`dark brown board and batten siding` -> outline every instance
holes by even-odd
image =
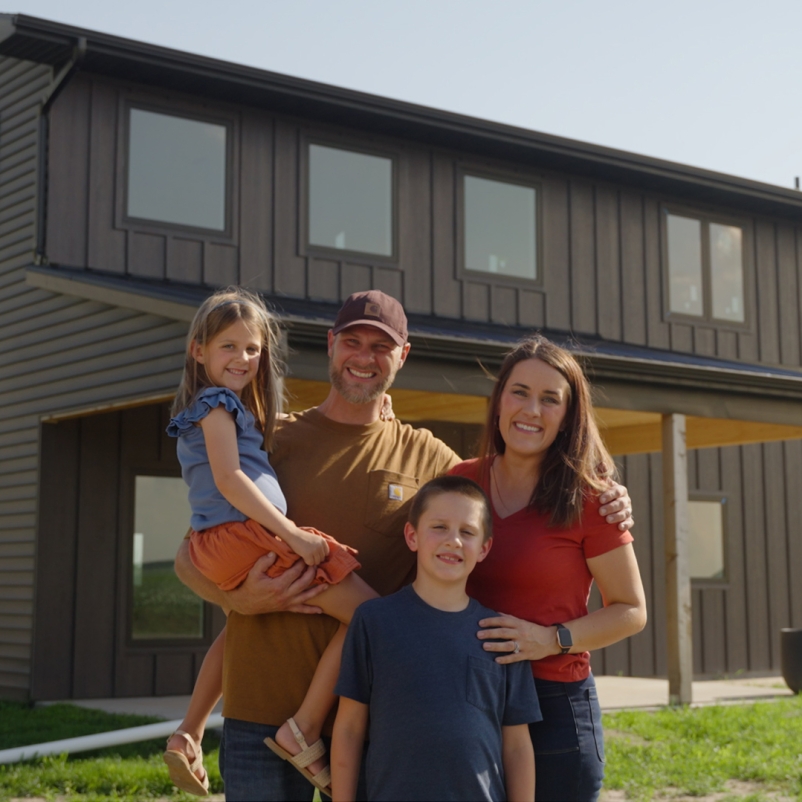
[[[165,646],[139,645],[127,643],[131,542],[133,519],[133,479],[137,470],[179,476],[174,444],[163,433],[169,415],[163,403],[44,425],[42,435],[42,508],[37,572],[38,584],[32,694],[36,699],[90,698],[189,693],[211,637],[222,627],[223,614],[206,608],[212,617],[203,643],[172,643]]]
[[[47,256],[55,264],[210,285],[240,282],[270,294],[337,302],[355,290],[375,286],[400,298],[410,312],[474,321],[568,330],[612,340],[708,356],[795,367],[800,365],[800,329],[799,232],[787,221],[757,218],[740,209],[716,209],[745,221],[746,299],[750,323],[746,329],[665,319],[663,204],[675,199],[654,196],[637,189],[553,173],[547,166],[502,163],[415,142],[384,139],[270,114],[270,109],[230,108],[80,74],[72,80],[52,108]],[[235,121],[233,231],[228,243],[201,233],[119,223],[124,179],[120,146],[126,98],[145,99],[168,112],[172,107],[227,114]],[[309,137],[348,147],[382,148],[397,157],[399,255],[397,261],[316,253],[303,244],[304,150]],[[493,281],[492,277],[459,273],[458,182],[461,170],[479,167],[485,174],[518,175],[538,182],[542,217],[542,285]],[[682,208],[694,210],[687,198]]]
[[[712,678],[743,671],[756,674],[780,672],[779,636],[781,627],[802,627],[802,593],[796,575],[802,562],[802,542],[794,523],[802,518],[802,499],[797,486],[802,464],[802,440],[737,447],[689,451],[689,491],[704,498],[725,497],[724,512],[726,581],[693,583],[694,676]],[[593,654],[592,662],[595,673],[641,676],[666,676],[666,639],[655,634],[665,632],[665,579],[663,545],[661,456],[655,454],[621,457],[622,479],[633,498],[636,522],[634,544],[646,592],[649,622],[645,630],[636,637]],[[593,590],[592,605],[600,603],[597,590]]]

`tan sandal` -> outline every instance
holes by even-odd
[[[202,760],[203,758],[201,746],[186,731],[178,730],[168,738],[168,742],[175,735],[185,738],[195,756],[191,763],[185,754],[177,750],[168,750],[163,753],[163,760],[167,764],[171,781],[181,790],[197,796],[209,796],[209,784],[208,775],[203,766]],[[202,780],[194,773],[202,769]]]
[[[295,755],[292,755],[284,749],[272,738],[266,738],[264,742],[272,751],[284,760],[288,761],[314,786],[329,796],[331,795],[331,780],[330,767],[326,766],[314,776],[307,766],[323,757],[326,753],[325,744],[319,739],[309,747],[303,734],[292,717],[287,720],[294,736],[302,751]]]

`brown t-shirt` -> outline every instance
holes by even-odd
[[[292,416],[279,424],[270,458],[287,501],[289,518],[300,525],[312,526],[357,549],[362,567],[358,574],[381,595],[390,594],[407,582],[414,566],[414,556],[408,549],[402,534],[410,502],[419,487],[462,460],[427,430],[414,429],[397,421],[358,426],[333,422],[314,409]],[[242,616],[232,612],[228,618],[224,667],[224,717],[277,726],[298,710],[323,651],[339,625],[329,616],[288,613]]]

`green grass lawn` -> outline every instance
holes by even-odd
[[[697,796],[726,791],[727,780],[748,783],[752,802],[773,799],[774,795],[802,801],[802,696],[770,702],[691,709],[667,709],[652,713],[628,711],[605,715],[607,766],[606,789],[622,789],[630,800],[646,800],[676,795]],[[26,796],[57,797],[86,801],[104,799],[138,800],[159,797],[192,798],[177,791],[170,783],[161,757],[164,741],[158,740],[65,757],[45,758],[17,765],[0,766],[0,800]],[[0,749],[150,723],[156,719],[142,716],[112,715],[66,705],[32,708],[20,703],[0,702]],[[215,739],[206,737],[204,747],[213,791],[222,792]]]
[[[164,796],[187,800],[195,798],[174,789],[161,757],[165,743],[164,739],[143,742],[67,756],[47,757],[19,764],[0,765],[0,800],[16,797],[36,796],[50,798],[61,796],[76,800],[114,799],[139,800]],[[153,723],[159,719],[145,716],[110,714],[63,704],[36,708],[20,703],[0,701],[0,749],[50,741]],[[217,767],[217,740],[212,734],[204,738],[205,765],[209,774],[212,792],[222,792],[222,782]]]
[[[751,704],[669,709],[652,713],[628,711],[605,715],[607,771],[605,789],[623,789],[631,800],[648,800],[668,788],[692,797],[726,791],[725,781],[741,781],[755,790],[750,799],[770,799],[772,793],[802,801],[802,695],[797,697]]]

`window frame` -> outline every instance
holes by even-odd
[[[752,235],[750,221],[745,218],[664,202],[660,207],[661,256],[663,264],[662,277],[664,322],[680,323],[741,332],[752,331],[753,325],[752,300],[750,290],[752,271]],[[668,241],[668,215],[684,217],[699,221],[701,229],[702,295],[703,314],[699,316],[691,315],[671,310],[670,288],[671,280]],[[709,229],[711,223],[741,228],[742,234],[742,267],[744,322],[712,317],[712,274]]]
[[[727,494],[720,492],[690,491],[688,495],[688,502],[718,502],[721,508],[722,524],[722,548],[723,578],[701,577],[690,577],[692,589],[728,589],[730,584],[730,569],[728,553],[728,543],[729,537],[726,512],[729,502],[729,498]],[[689,576],[691,568],[689,563],[688,568]],[[689,537],[692,535],[689,528]]]
[[[545,286],[544,278],[543,247],[543,178],[538,176],[470,163],[459,163],[455,169],[456,257],[456,278],[494,285],[543,290]],[[465,176],[525,187],[535,191],[535,259],[536,277],[532,279],[528,278],[468,269],[465,265]]]
[[[356,138],[311,133],[302,134],[300,144],[300,171],[298,193],[298,211],[299,229],[298,255],[336,261],[345,261],[356,264],[385,266],[399,268],[400,224],[400,171],[401,151]],[[387,159],[391,160],[391,235],[392,253],[388,255],[356,250],[332,248],[309,243],[310,215],[309,203],[310,149],[313,145]]]
[[[225,244],[237,244],[237,232],[239,172],[239,119],[236,113],[200,105],[177,99],[169,102],[156,100],[150,96],[134,93],[120,98],[118,114],[119,120],[118,127],[117,170],[115,216],[115,227],[119,229],[164,235],[182,234],[186,237]],[[226,131],[225,229],[215,229],[174,223],[129,215],[127,210],[130,141],[130,114],[133,109],[224,126]]]
[[[136,476],[143,476],[174,478],[181,478],[180,470],[172,470],[159,466],[144,464],[137,464],[127,468],[123,477],[124,491],[127,495],[125,507],[128,513],[120,528],[123,546],[120,550],[120,561],[125,584],[122,600],[121,611],[124,622],[124,647],[127,652],[163,652],[182,651],[202,647],[208,647],[213,642],[213,625],[214,607],[208,602],[201,599],[203,620],[201,637],[189,637],[154,638],[146,639],[133,637],[133,604],[134,588],[133,565],[133,538],[135,526],[134,516],[135,512]]]

